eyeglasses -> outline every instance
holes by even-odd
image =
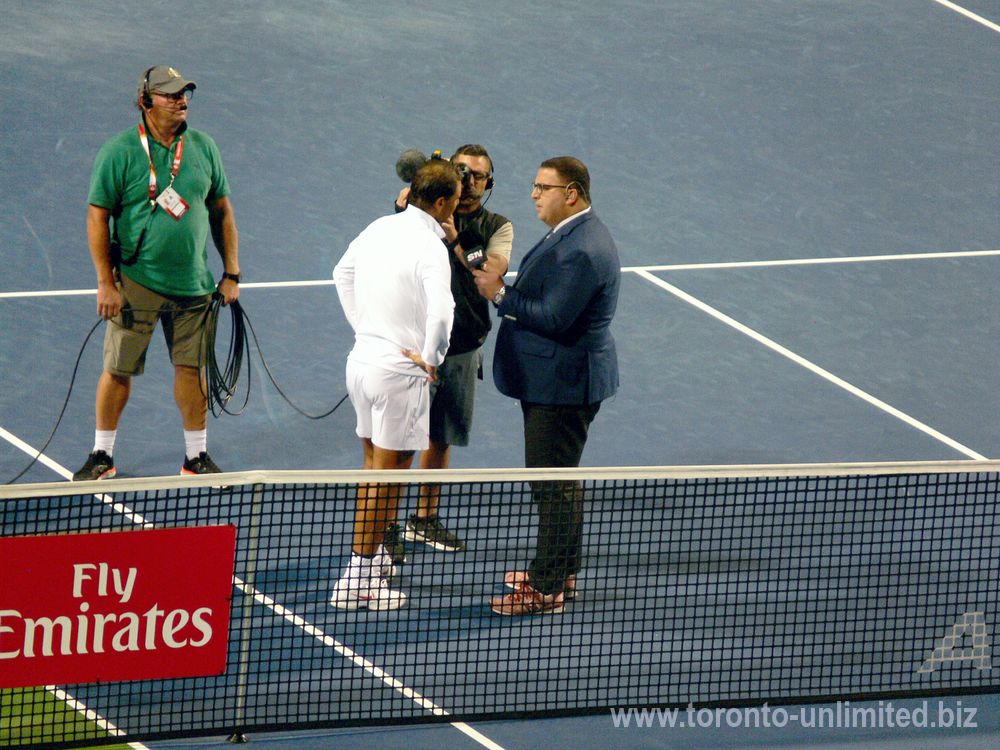
[[[170,94],[157,91],[151,92],[156,95],[176,102],[182,101],[182,99],[190,101],[194,93],[192,89],[184,89],[182,91]]]
[[[531,183],[531,193],[536,193],[534,192],[543,193],[549,189],[564,188],[568,188],[570,185],[561,185],[538,183]]]

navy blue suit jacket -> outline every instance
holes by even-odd
[[[606,227],[591,210],[543,239],[528,252],[520,264],[516,281],[507,290],[498,311],[503,318],[498,333],[493,366],[495,384],[501,393],[525,402],[553,405],[585,405],[599,402],[616,393],[619,382],[616,348],[609,326],[616,309],[620,282],[620,264],[617,249]]]

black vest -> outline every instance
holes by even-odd
[[[454,252],[448,251],[451,268],[451,289],[455,304],[454,320],[448,354],[459,354],[475,350],[483,344],[491,328],[491,312],[489,302],[480,295],[471,272],[456,256]],[[509,221],[506,217],[488,211],[481,207],[475,212],[467,215],[454,213],[456,231],[461,232],[471,227],[482,236],[487,247],[492,235]]]

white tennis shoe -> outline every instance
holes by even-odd
[[[387,554],[377,554],[374,559],[369,560],[353,554],[351,560],[341,579],[335,584],[330,601],[331,605],[340,609],[355,610],[362,608],[379,611],[398,609],[405,603],[407,597],[404,593],[390,589],[385,572],[386,562],[392,567]]]

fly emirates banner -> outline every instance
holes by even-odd
[[[217,675],[225,672],[236,531],[235,525],[204,527],[0,538],[0,688],[111,681]]]

